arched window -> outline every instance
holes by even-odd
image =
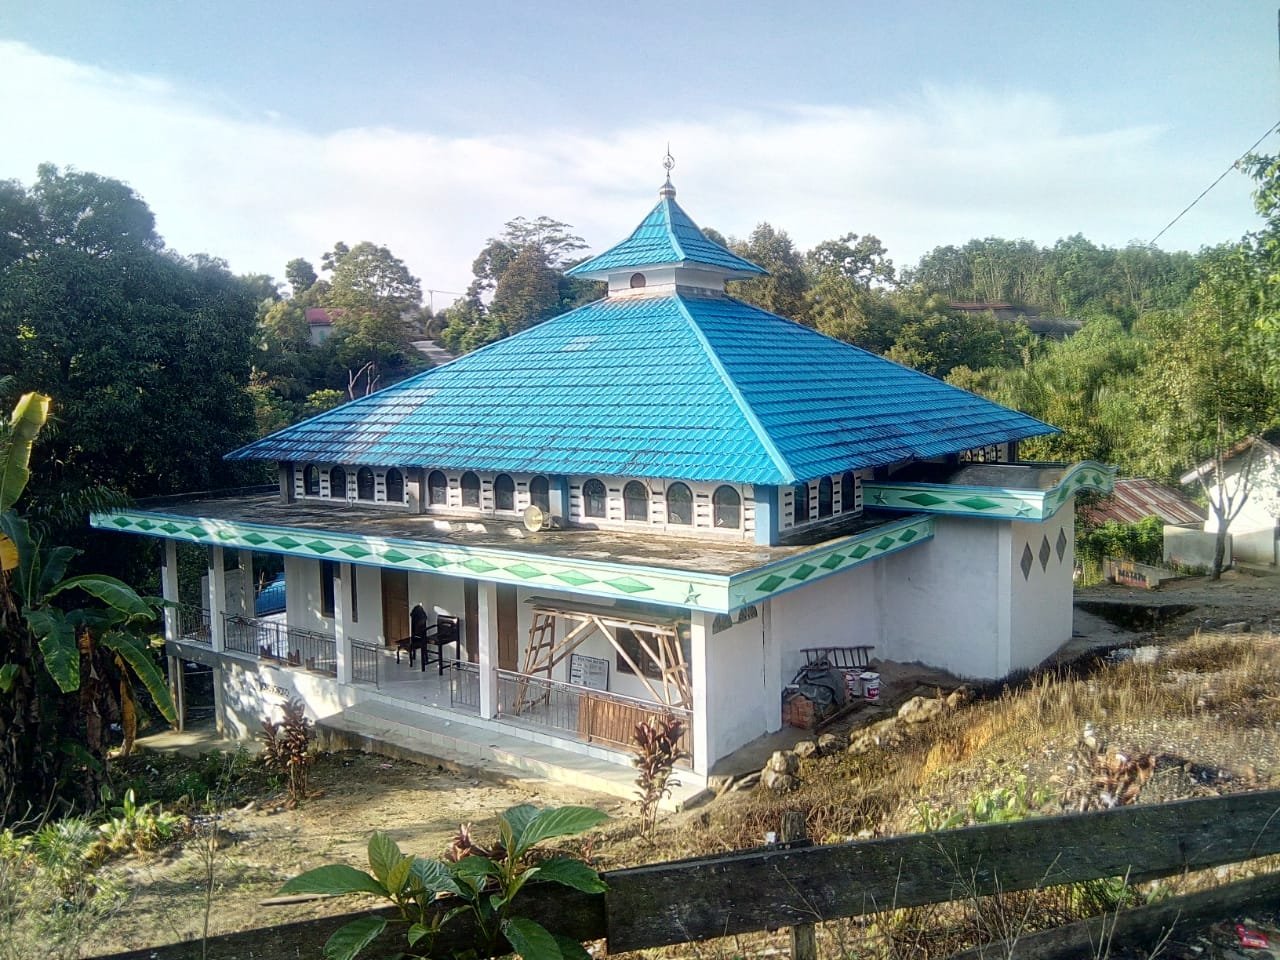
[[[818,517],[822,519],[833,515],[833,484],[831,478],[827,476],[820,479],[818,486]]]
[[[443,472],[436,470],[430,473],[428,477],[428,504],[434,506],[446,506],[448,502],[448,480]]]
[[[493,489],[494,493],[495,509],[502,511],[515,511],[515,483],[509,474],[498,474],[494,481]]]
[[[593,478],[585,481],[582,487],[584,516],[588,517],[599,518],[606,518],[607,500],[607,494],[605,486],[600,480]]]
[[[308,496],[320,496],[320,475],[318,467],[314,464],[309,464],[304,468],[303,477],[304,494]]]
[[[474,472],[468,471],[461,476],[461,484],[462,506],[479,508],[480,504],[480,480]]]
[[[385,479],[387,502],[403,503],[405,498],[404,477],[401,471],[396,468],[392,468],[387,471]]]
[[[693,525],[693,497],[690,489],[686,484],[677,482],[669,485],[666,492],[667,520],[668,524]]]
[[[842,475],[841,482],[841,512],[845,513],[853,511],[856,506],[856,480],[853,472],[846,472]]]
[[[529,485],[529,491],[531,504],[538,507],[546,514],[550,514],[549,484],[546,476],[537,475],[531,479]]]
[[[649,520],[648,499],[648,491],[645,485],[638,481],[630,481],[625,486],[623,491],[624,509],[624,518],[629,521],[645,521]]]
[[[794,502],[793,515],[793,521],[796,525],[809,521],[809,489],[807,483],[798,483],[793,488],[793,498]]]
[[[329,479],[330,497],[345,499],[347,496],[347,476],[343,467],[339,466],[334,466],[329,473]]]
[[[741,528],[741,498],[738,492],[732,487],[726,485],[718,487],[713,494],[713,520],[715,528],[736,529]]]
[[[361,467],[357,473],[357,498],[361,500],[366,500],[373,501],[375,489],[374,473],[369,467]]]

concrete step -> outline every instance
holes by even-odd
[[[429,764],[440,764],[471,775],[532,778],[573,785],[579,788],[629,800],[636,799],[635,773],[632,767],[509,734],[470,722],[458,722],[380,702],[366,701],[317,722],[316,729],[321,746],[326,749],[358,749],[377,754]],[[700,782],[675,787],[664,808],[678,810],[705,792]]]

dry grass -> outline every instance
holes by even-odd
[[[1280,780],[1280,643],[1274,635],[1200,634],[1162,647],[1152,661],[1101,662],[1036,674],[928,724],[902,729],[900,738],[860,755],[841,754],[802,761],[802,789],[780,798],[761,791],[725,797],[705,811],[695,811],[660,825],[656,843],[643,849],[606,843],[607,859],[634,862],[705,854],[757,846],[788,809],[804,812],[809,835],[822,843],[920,830],[923,813],[970,822],[1074,810],[1090,797],[1101,757],[1152,755],[1155,774],[1144,780],[1139,801],[1161,801],[1268,786]],[[1025,892],[970,898],[944,905],[896,910],[819,925],[821,955],[890,960],[947,956],[969,945],[1014,937],[1159,896],[1176,895],[1280,866],[1280,858],[1270,859],[1136,887],[1119,878]],[[777,941],[738,938],[719,947],[700,946],[699,957],[768,955]],[[958,883],[963,890],[963,867],[957,864]],[[688,946],[670,953],[689,955]]]

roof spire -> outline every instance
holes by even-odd
[[[668,141],[666,153],[663,160],[663,166],[666,171],[666,179],[664,184],[660,189],[659,194],[660,198],[674,198],[676,194],[675,188],[671,182],[670,173],[675,165],[675,161],[670,152],[670,146]]]

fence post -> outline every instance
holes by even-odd
[[[798,924],[790,928],[791,952],[792,960],[817,960],[816,929],[814,923]],[[799,811],[785,811],[782,816],[780,834],[780,840],[784,843],[807,839],[804,814]]]

